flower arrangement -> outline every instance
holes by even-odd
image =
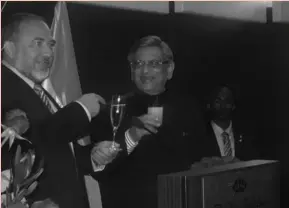
[[[11,205],[15,205],[21,203],[25,208],[26,203],[25,198],[34,191],[36,187],[38,182],[36,181],[38,177],[42,174],[43,170],[43,161],[42,159],[35,173],[32,173],[32,168],[34,164],[35,158],[35,154],[33,150],[30,150],[22,156],[21,151],[21,146],[18,144],[16,153],[14,158],[12,162],[12,168],[9,170],[5,170],[3,174],[6,178],[6,182],[2,183],[4,194],[0,197],[2,197],[2,207],[7,208],[11,206]]]
[[[44,159],[40,160],[38,167],[35,167],[35,151],[31,149],[23,153],[20,145],[18,145],[15,152],[12,157],[10,162],[11,164],[11,168],[1,172],[1,208],[30,208],[25,198],[28,196],[35,190],[38,184],[37,180],[43,171]],[[30,143],[30,141],[19,135],[22,134],[29,128],[29,123],[27,118],[24,112],[18,109],[9,112],[6,116],[4,122],[10,126],[2,125],[1,126],[4,131],[1,134],[2,141],[1,146],[1,150],[8,141],[9,143],[9,151],[15,140],[16,139],[22,140],[26,141]],[[56,208],[59,207],[49,199],[45,199],[47,200],[34,202],[31,206],[31,208]]]

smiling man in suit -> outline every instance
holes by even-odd
[[[114,165],[113,171],[106,173],[104,177],[100,179],[100,189],[104,208],[124,207],[127,208],[157,208],[157,178],[159,174],[163,174],[187,170],[193,162],[200,160],[197,143],[205,137],[205,127],[199,106],[196,100],[184,93],[167,86],[166,83],[172,78],[175,65],[174,62],[173,53],[168,44],[156,36],[146,36],[137,41],[132,47],[128,56],[128,60],[131,67],[131,77],[135,87],[132,93],[127,93],[126,106],[126,112],[119,132],[126,137],[125,142],[118,141],[124,151],[116,158],[115,162],[120,159],[122,154],[126,152],[126,156],[121,165],[117,166],[112,163],[108,165],[107,170]],[[128,148],[122,147],[122,143],[126,144]]]
[[[53,62],[54,54],[53,48],[56,43],[53,39],[49,28],[42,17],[30,14],[18,14],[13,16],[9,23],[4,28],[2,35],[3,51],[2,55],[1,88],[1,102],[2,123],[13,129],[19,134],[31,141],[39,154],[44,158],[44,171],[40,178],[38,188],[31,196],[32,202],[36,200],[42,200],[49,198],[62,208],[74,208],[87,207],[88,205],[83,182],[78,176],[78,171],[76,165],[74,152],[69,143],[75,142],[80,138],[88,133],[86,130],[89,125],[91,120],[99,114],[100,108],[100,104],[105,102],[101,96],[93,93],[84,95],[77,100],[61,108],[51,96],[50,94],[41,87],[42,82],[50,75],[50,69]],[[84,148],[82,153],[85,164],[89,164],[88,168],[97,171],[101,169],[98,165],[106,165],[115,156],[108,150],[112,142],[104,141],[95,146]],[[28,121],[29,128],[17,129],[11,119],[7,119],[12,112],[15,115],[20,116]],[[4,152],[2,147],[1,156],[9,154],[8,146]],[[5,158],[9,161],[9,157],[3,157],[2,156],[1,161]],[[16,110],[22,112],[16,114]]]
[[[255,136],[254,129],[249,123],[247,118],[246,122],[243,122],[240,117],[235,114],[235,107],[236,109],[234,94],[230,87],[225,85],[220,85],[215,88],[211,93],[208,100],[207,107],[207,138],[205,141],[204,156],[230,157],[235,158],[242,160],[247,160],[256,159],[257,155],[257,151],[254,147]]]

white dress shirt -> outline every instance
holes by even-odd
[[[231,121],[229,126],[225,131],[220,127],[213,121],[211,121],[211,125],[213,129],[215,136],[216,136],[218,145],[220,150],[221,156],[225,156],[225,148],[223,140],[222,133],[224,132],[228,133],[231,145],[232,153],[233,158],[235,155],[235,149],[234,138],[232,126],[232,121]]]

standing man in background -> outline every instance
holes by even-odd
[[[236,104],[233,92],[228,86],[224,85],[220,85],[213,89],[209,97],[207,104],[207,140],[204,140],[204,146],[203,157],[210,157],[214,156],[221,157],[229,157],[236,158],[242,160],[246,160],[257,159],[258,151],[254,145],[256,133],[253,125],[251,125],[250,118],[246,118],[246,120],[241,120],[242,118],[235,113]]]

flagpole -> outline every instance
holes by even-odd
[[[5,1],[5,2],[1,9],[1,11],[2,13],[5,7],[8,2],[9,1]]]

